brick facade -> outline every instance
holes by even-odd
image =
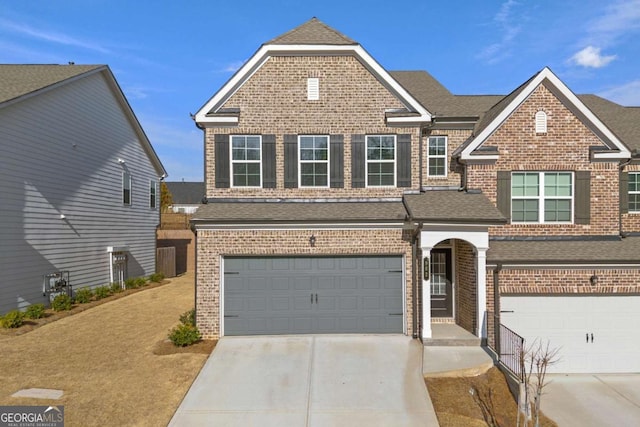
[[[306,230],[199,230],[197,235],[198,255],[198,268],[196,282],[197,301],[196,306],[198,327],[205,338],[218,338],[220,334],[220,262],[222,257],[231,255],[280,256],[398,255],[403,256],[405,265],[406,325],[407,334],[412,335],[413,298],[412,287],[412,261],[411,234],[409,230],[395,229],[349,229],[341,230],[310,229]],[[314,247],[310,246],[308,240],[311,234],[316,235],[316,243]]]
[[[455,318],[457,324],[472,333],[476,333],[477,293],[475,263],[475,253],[472,245],[462,240],[455,240],[455,266],[456,278],[455,301]]]

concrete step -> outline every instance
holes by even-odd
[[[452,347],[467,346],[472,346],[481,347],[481,339],[477,337],[454,338],[450,337],[444,338],[435,338],[423,339],[423,345],[426,346]]]

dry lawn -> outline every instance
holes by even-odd
[[[0,405],[64,405],[66,426],[160,426],[168,423],[213,348],[213,343],[204,343],[174,354],[165,341],[169,330],[177,324],[179,315],[194,307],[194,284],[193,273],[172,280],[169,284],[144,290],[103,304],[45,325],[21,335],[0,335]],[[25,388],[43,388],[63,390],[65,395],[59,400],[16,398],[10,396],[17,391]]]
[[[425,381],[441,427],[480,427],[491,425],[506,427],[516,426],[517,408],[516,402],[509,390],[505,377],[498,368],[494,367],[484,374],[476,377],[434,378],[426,378]],[[542,415],[540,422],[541,427],[557,427],[556,423]],[[475,389],[474,396],[470,392],[471,388]]]

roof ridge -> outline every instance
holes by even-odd
[[[310,20],[276,37],[265,43],[266,44],[319,44],[342,45],[356,45],[358,43],[313,16]]]

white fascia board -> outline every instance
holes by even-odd
[[[595,126],[601,131],[603,135],[611,141],[619,151],[615,153],[603,153],[595,154],[594,157],[599,158],[630,158],[630,152],[626,147],[585,105],[549,68],[545,67],[527,86],[475,139],[472,143],[463,150],[461,154],[461,159],[464,160],[497,158],[497,156],[486,156],[479,154],[470,154],[475,150],[522,104],[545,79],[555,86],[562,94],[570,102]]]
[[[239,118],[234,116],[229,116],[225,117],[205,117],[201,119],[195,119],[198,123],[206,127],[211,127],[215,126],[218,127],[222,127],[236,125],[239,123]]]
[[[193,221],[196,230],[224,230],[228,231],[241,230],[281,231],[282,230],[307,230],[311,231],[320,229],[327,230],[365,230],[410,228],[404,222],[393,223],[333,223],[329,224],[325,223],[314,223],[294,224],[290,223],[276,224],[267,224],[261,223],[244,224],[240,223],[232,224],[223,224],[201,223]]]
[[[209,112],[238,90],[250,76],[260,69],[272,54],[291,55],[318,54],[340,55],[353,54],[361,60],[369,70],[373,72],[378,78],[382,79],[389,88],[408,106],[414,111],[421,115],[410,120],[412,122],[431,122],[431,114],[414,98],[379,64],[359,45],[263,45],[232,77],[195,115],[196,123],[206,123],[217,118],[206,117]]]

